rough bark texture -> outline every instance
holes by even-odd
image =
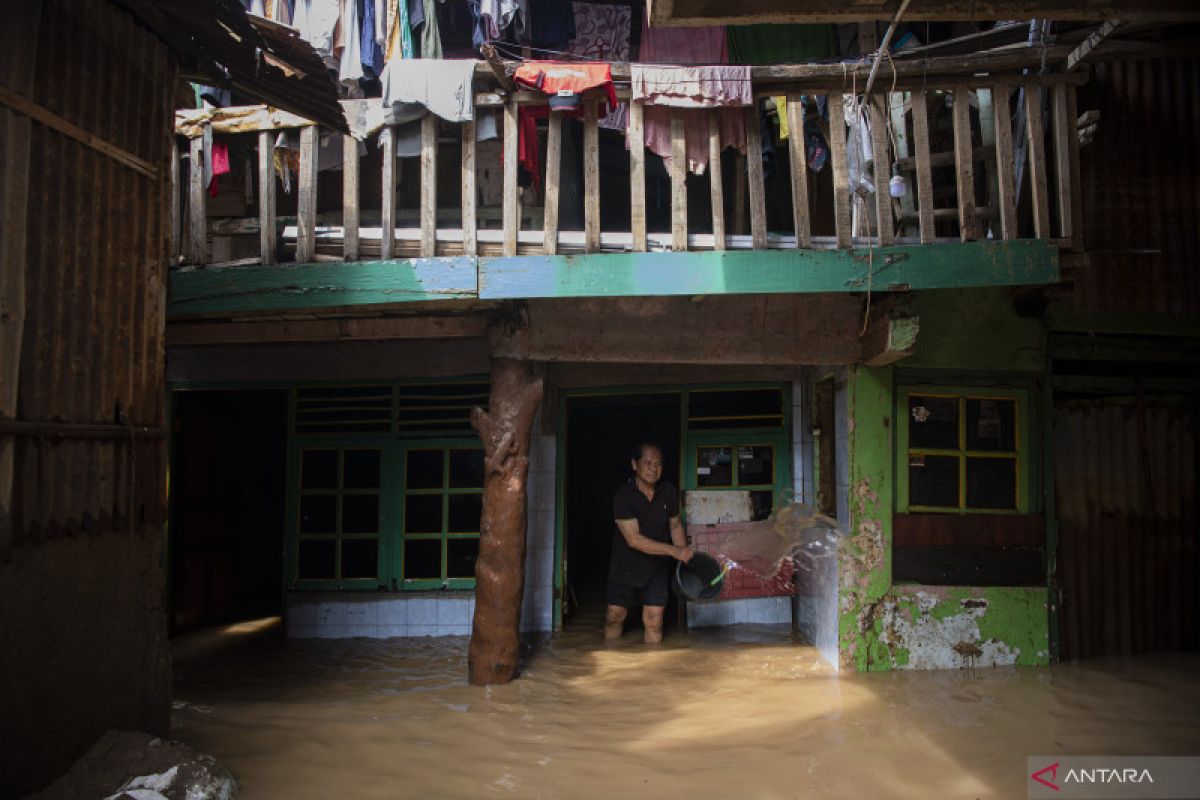
[[[533,375],[529,361],[498,357],[492,361],[490,406],[488,411],[475,407],[470,419],[484,445],[485,475],[479,556],[476,563],[476,605],[468,657],[469,682],[476,685],[507,683],[517,676],[519,649],[519,627],[524,581],[526,518],[526,491],[531,425],[543,395],[543,380]]]

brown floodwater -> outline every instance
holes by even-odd
[[[616,797],[709,798],[883,797],[888,798],[1024,798],[1026,755],[1200,755],[1200,655],[1190,654],[1089,661],[1045,667],[834,675],[813,647],[799,643],[785,626],[746,626],[669,634],[661,647],[643,645],[639,630],[606,647],[599,629],[574,630],[531,645],[522,678],[506,686],[479,688],[466,685],[466,639],[285,640],[277,620],[262,620],[177,639],[173,736],[217,757],[236,775],[243,798],[612,798]]]

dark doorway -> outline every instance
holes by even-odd
[[[183,391],[174,396],[170,535],[171,629],[174,634],[208,625],[281,613],[287,430],[287,391]]]
[[[568,398],[565,484],[566,608],[567,623],[598,624],[603,615],[608,564],[615,527],[612,514],[613,492],[631,476],[630,454],[636,443],[650,441],[662,447],[664,463],[663,480],[680,486],[680,393],[664,393],[593,396]],[[631,610],[627,630],[640,626],[640,611]],[[668,629],[677,615],[673,596],[666,612]]]

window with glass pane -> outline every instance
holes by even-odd
[[[773,444],[742,444],[736,443],[727,445],[700,445],[695,448],[695,486],[700,489],[750,489],[755,519],[765,519],[773,511],[776,477],[776,450]]]
[[[300,580],[370,580],[379,576],[380,496],[382,452],[377,448],[328,447],[302,450],[300,460],[300,486],[297,524],[296,578]]]
[[[479,532],[484,472],[482,448],[466,446],[422,446],[408,448],[404,457],[402,576],[407,586],[419,588],[452,580],[472,581],[479,548]]]
[[[908,506],[910,510],[969,510],[1008,511],[1017,510],[1020,501],[1019,482],[1020,460],[1018,422],[1018,399],[1014,396],[979,397],[968,394],[913,393],[908,394],[906,411],[907,445],[905,465],[908,484]]]

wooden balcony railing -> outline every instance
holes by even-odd
[[[1072,250],[1079,246],[1081,212],[1075,87],[1082,79],[1075,74],[1011,75],[880,78],[885,90],[867,99],[829,78],[755,83],[756,97],[785,95],[793,135],[788,139],[791,224],[769,227],[763,165],[758,157],[738,159],[738,175],[723,176],[716,116],[710,118],[709,219],[689,225],[687,192],[703,185],[703,179],[687,180],[682,117],[673,116],[669,231],[647,231],[647,154],[641,142],[644,109],[631,103],[627,230],[602,229],[597,98],[586,97],[582,140],[583,230],[561,230],[559,211],[563,126],[561,116],[551,113],[546,131],[544,190],[539,205],[518,187],[518,106],[545,102],[545,97],[531,92],[477,94],[477,110],[500,109],[502,120],[502,201],[494,208],[476,203],[479,171],[500,166],[478,163],[474,121],[458,125],[449,144],[443,136],[455,127],[430,115],[422,122],[419,169],[402,180],[419,182],[419,206],[399,208],[400,169],[390,127],[378,132],[382,160],[378,204],[364,208],[358,140],[344,136],[341,207],[318,209],[317,128],[301,118],[266,108],[226,109],[206,120],[196,111],[179,112],[177,131],[190,135],[188,191],[177,191],[174,237],[177,264],[213,265],[211,243],[218,238],[258,236],[258,255],[221,261],[238,264],[412,257],[754,249],[838,248],[996,239],[1040,238]],[[256,216],[220,219],[209,214],[200,134],[207,124],[215,135],[257,137]],[[832,193],[814,191],[816,178],[806,166],[802,96],[827,98]],[[844,107],[865,102],[875,160],[872,192],[851,192]],[[294,218],[279,218],[271,149],[279,130],[299,129],[299,174]],[[438,161],[456,155],[462,188],[459,208],[439,207]],[[746,108],[747,153],[761,152],[758,108]],[[908,192],[897,201],[888,195],[893,162],[907,180]],[[729,212],[725,193],[731,188],[736,198]]]

